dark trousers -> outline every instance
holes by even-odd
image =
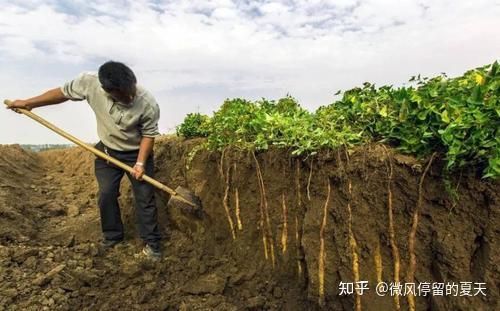
[[[122,240],[124,236],[123,225],[118,201],[120,184],[122,177],[126,173],[132,185],[135,202],[136,218],[138,230],[141,238],[148,244],[155,249],[159,248],[160,236],[158,225],[158,218],[153,186],[143,181],[138,180],[120,168],[100,158],[95,158],[95,173],[98,183],[99,189],[98,202],[100,213],[102,231],[105,239],[110,240]],[[95,146],[98,150],[102,151],[132,167],[135,165],[139,151],[129,151],[125,152],[112,150],[108,148],[100,142]],[[154,155],[151,154],[144,165],[146,175],[153,177],[154,169]]]

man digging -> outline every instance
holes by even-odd
[[[100,67],[97,73],[82,73],[73,80],[66,83],[61,87],[52,89],[38,96],[23,100],[15,100],[7,107],[11,109],[20,108],[28,110],[39,107],[62,103],[68,100],[79,101],[86,99],[96,116],[98,134],[100,141],[95,147],[101,151],[133,167],[133,174],[127,173],[120,168],[100,158],[95,158],[95,173],[99,187],[98,201],[103,237],[101,244],[104,250],[108,250],[123,241],[124,233],[118,201],[120,182],[125,172],[132,185],[135,201],[137,224],[140,236],[146,244],[141,253],[152,259],[160,259],[161,257],[157,210],[155,203],[153,186],[141,180],[144,174],[153,177],[154,165],[153,144],[158,133],[159,107],[151,93],[139,85],[132,70],[121,62],[108,61]]]

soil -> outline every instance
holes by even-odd
[[[14,145],[0,147],[0,310],[71,310],[75,309],[108,310],[352,310],[358,307],[364,310],[393,310],[396,303],[392,296],[378,297],[373,290],[377,281],[394,282],[394,246],[399,254],[401,283],[411,278],[411,254],[415,255],[414,282],[486,282],[486,296],[442,297],[416,297],[415,310],[497,310],[499,301],[500,253],[498,242],[500,223],[500,182],[483,180],[474,168],[465,170],[451,177],[459,199],[453,202],[444,187],[442,162],[436,157],[426,172],[429,160],[405,156],[381,145],[364,146],[350,151],[323,151],[313,158],[295,157],[285,150],[272,150],[256,154],[230,149],[220,152],[198,151],[194,156],[191,152],[202,140],[184,140],[162,135],[155,144],[156,179],[168,185],[189,187],[200,197],[204,208],[203,218],[199,220],[188,212],[167,204],[169,196],[157,191],[156,198],[160,214],[164,258],[158,263],[134,256],[143,248],[135,226],[133,200],[128,179],[123,179],[120,200],[126,232],[126,241],[107,253],[97,247],[101,236],[98,210],[96,204],[97,186],[93,172],[94,155],[77,148],[32,153]],[[368,281],[370,289],[360,296],[340,295],[339,282]],[[415,212],[419,208],[414,243],[409,243]],[[399,301],[402,311],[409,308],[407,297],[400,297]],[[392,208],[393,236],[389,224],[389,207]]]

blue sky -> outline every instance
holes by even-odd
[[[30,97],[70,80],[81,71],[95,71],[102,62],[111,59],[125,62],[135,71],[141,84],[153,92],[161,107],[160,131],[164,133],[173,131],[187,113],[197,111],[210,114],[227,98],[242,97],[253,100],[263,97],[274,99],[290,94],[298,99],[302,106],[312,110],[334,101],[334,92],[360,85],[363,81],[400,85],[414,74],[432,75],[444,72],[450,75],[458,75],[468,69],[492,62],[500,57],[500,1],[441,1],[396,1],[382,0],[296,1],[292,0],[274,1],[124,1],[56,1],[0,1],[0,97],[13,99]],[[97,141],[95,119],[86,102],[68,102],[61,105],[33,110],[76,136],[90,142]],[[0,109],[0,143],[61,143],[65,141],[24,116]]]

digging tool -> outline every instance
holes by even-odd
[[[146,175],[142,175],[142,180],[171,195],[167,205],[180,208],[200,218],[201,218],[203,214],[201,200],[191,191],[183,187],[179,186],[174,190],[167,186]],[[112,163],[130,173],[133,173],[133,168],[124,163],[89,145],[52,124],[39,116],[28,110],[19,108],[16,108],[17,111],[27,116],[81,147],[101,158]],[[4,100],[5,105],[9,106],[11,102],[10,100]]]

